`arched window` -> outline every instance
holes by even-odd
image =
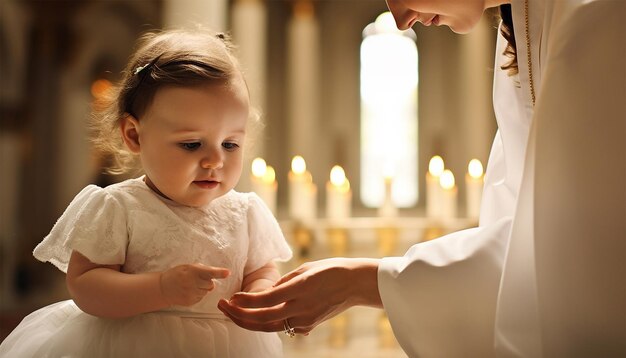
[[[360,55],[361,63],[360,82],[361,104],[361,199],[366,207],[379,207],[383,202],[385,177],[393,177],[392,194],[394,204],[398,207],[412,207],[418,202],[418,176],[417,169],[418,147],[418,105],[417,101],[418,81],[418,54],[413,30],[399,31],[391,14],[386,11],[364,29]]]

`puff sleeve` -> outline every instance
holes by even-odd
[[[94,185],[88,185],[73,200],[54,226],[51,231],[38,246],[34,249],[33,254],[38,260],[52,263],[62,271],[66,272],[72,251],[76,250],[93,262],[99,264],[111,265],[124,263],[128,241],[128,234],[126,216],[124,206],[112,195],[104,189]]]
[[[249,204],[247,216],[248,222],[249,247],[247,261],[243,272],[247,274],[256,270],[273,260],[282,261],[288,261],[292,256],[292,252],[286,241],[279,225],[269,209],[259,197],[253,193],[249,193]]]

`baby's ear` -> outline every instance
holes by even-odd
[[[129,114],[122,119],[120,127],[121,132],[123,140],[126,145],[131,152],[135,153],[139,153],[140,149],[140,144],[138,130],[139,132],[139,123],[136,118]]]

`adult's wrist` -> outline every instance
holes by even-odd
[[[351,293],[352,305],[358,305],[382,308],[382,300],[381,300],[378,288],[378,268],[380,260],[378,259],[366,258],[359,258],[354,260],[353,258],[351,281],[346,283],[347,285],[352,287],[353,291]]]

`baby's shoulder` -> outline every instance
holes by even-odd
[[[215,202],[218,206],[227,207],[238,212],[241,211],[245,212],[259,210],[260,207],[264,207],[265,205],[260,197],[256,193],[252,192],[239,192],[232,190],[220,198]]]
[[[128,179],[99,189],[99,195],[106,196],[117,201],[125,206],[141,203],[146,201],[146,199],[151,199],[155,197],[155,195],[145,184],[141,178],[134,178],[132,179]]]
[[[65,211],[69,215],[74,216],[83,213],[90,213],[94,214],[115,212],[118,214],[134,208],[145,207],[150,201],[154,195],[137,183],[137,179],[130,179],[104,187],[102,187],[92,184],[86,186],[75,196]]]
[[[232,190],[227,193],[221,197],[215,200],[210,204],[210,208],[214,211],[218,211],[230,215],[240,216],[245,215],[248,210],[250,206],[250,193],[243,193]]]

